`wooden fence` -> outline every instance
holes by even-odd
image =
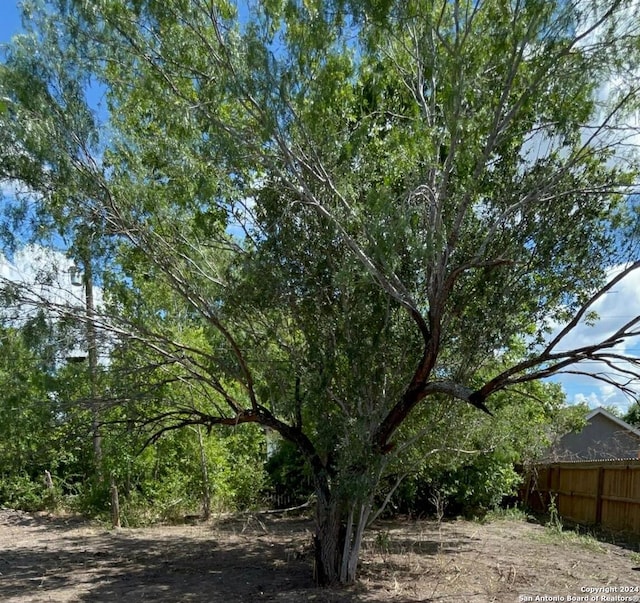
[[[640,460],[627,460],[562,462],[537,467],[527,476],[521,495],[522,500],[530,507],[537,511],[548,511],[550,503],[554,498],[558,514],[562,517],[579,524],[596,525],[616,531],[630,532],[640,535]]]

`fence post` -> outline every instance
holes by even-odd
[[[597,487],[595,502],[595,524],[599,526],[602,522],[602,497],[604,480],[605,468],[601,466],[598,468]]]
[[[556,468],[549,465],[547,473],[547,489],[543,512],[548,512],[549,508],[552,498],[553,486],[553,482],[554,472]]]

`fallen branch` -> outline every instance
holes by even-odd
[[[281,509],[272,509],[260,511],[256,512],[256,514],[263,515],[273,515],[295,511],[300,510],[311,507],[315,502],[315,496],[311,496],[305,503],[292,507]]]

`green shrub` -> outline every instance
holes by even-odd
[[[50,508],[54,502],[51,491],[46,488],[43,482],[35,481],[28,475],[21,473],[22,474],[2,475],[0,482],[0,505],[11,508],[27,511],[35,511],[44,510]]]
[[[291,442],[280,440],[267,461],[265,467],[267,475],[266,486],[266,493],[274,498],[276,506],[285,506],[289,504],[301,504],[306,501],[313,492],[313,488],[309,470],[304,459],[296,447]],[[280,504],[277,501],[288,501]]]

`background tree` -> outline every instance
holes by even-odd
[[[629,408],[622,418],[626,422],[630,424],[635,426],[640,425],[640,406],[636,400]]]
[[[264,458],[264,435],[258,428],[221,432],[218,428],[209,438],[200,425],[170,434],[153,445],[145,446],[153,432],[153,425],[145,429],[144,422],[151,416],[175,409],[188,400],[191,408],[198,408],[198,398],[204,395],[164,364],[147,363],[144,372],[132,371],[130,367],[145,364],[144,351],[133,345],[110,349],[110,364],[101,367],[97,388],[91,389],[86,355],[68,360],[69,351],[77,345],[75,329],[39,313],[20,326],[3,326],[0,339],[4,366],[0,367],[1,470],[0,504],[31,510],[64,506],[87,513],[103,515],[109,511],[109,480],[98,479],[92,442],[92,412],[97,404],[100,411],[101,475],[110,475],[120,491],[122,522],[126,525],[137,525],[155,520],[181,518],[186,514],[249,508],[259,503],[265,487]]]
[[[22,330],[3,327],[0,338],[2,365],[0,369],[0,382],[3,394],[0,399],[0,419],[1,429],[0,460],[2,468],[2,486],[0,490],[0,498],[4,504],[34,509],[45,503],[55,504],[53,493],[45,488],[45,470],[54,475],[60,472],[76,473],[82,466],[86,452],[81,439],[75,433],[82,419],[80,411],[68,408],[61,398],[55,394],[54,378],[29,344],[29,340],[33,340],[36,330],[33,324]]]
[[[467,404],[501,413],[493,395],[567,370],[586,375],[593,360],[618,369],[619,378],[602,371],[594,377],[629,392],[639,364],[615,346],[638,334],[638,316],[597,341],[570,350],[563,343],[599,298],[639,265],[628,195],[638,164],[629,144],[626,117],[635,110],[637,41],[626,2],[357,2],[266,2],[246,12],[223,0],[103,2],[52,1],[38,22],[35,38],[17,41],[0,74],[3,99],[1,176],[23,182],[35,195],[36,215],[91,222],[95,239],[109,244],[111,271],[120,288],[137,293],[137,260],[176,294],[201,331],[197,338],[163,328],[169,307],[153,318],[108,311],[95,319],[126,343],[141,344],[207,394],[199,404],[182,403],[146,418],[159,436],[181,427],[260,423],[295,444],[311,468],[317,498],[316,565],[320,583],[354,581],[362,533],[374,512],[376,489],[404,447],[403,429],[416,421],[423,406]],[[81,85],[99,80],[108,101],[110,140],[100,145]],[[616,87],[597,89],[602,81],[616,81]]]

